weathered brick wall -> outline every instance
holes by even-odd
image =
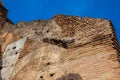
[[[6,8],[5,9],[1,3],[0,6],[0,25],[1,27],[6,20],[7,12],[8,12]]]
[[[7,22],[13,24],[13,22],[9,19],[7,17],[8,10],[0,3],[0,28],[2,28],[5,22]]]

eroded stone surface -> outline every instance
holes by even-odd
[[[18,40],[18,41],[8,45],[4,53],[2,61],[2,65],[3,69],[1,71],[1,76],[3,79],[4,80],[9,80],[10,77],[13,71],[14,67],[14,65],[15,65],[17,60],[19,56],[21,51],[22,51],[23,48],[27,38],[26,37],[20,40]]]
[[[66,76],[70,74],[78,74],[81,79],[82,80],[119,80],[120,78],[119,76],[120,72],[120,67],[117,56],[116,51],[109,42],[105,44],[98,41],[99,42],[94,42],[90,44],[84,45],[84,47],[81,47],[69,49],[62,48],[57,46],[44,43],[40,43],[43,45],[39,45],[39,47],[31,52],[25,56],[21,58],[17,61],[16,66],[13,71],[14,72],[12,78],[11,76],[11,80],[24,80],[28,79],[31,80],[35,79],[36,80],[43,80],[41,79],[48,80],[63,80],[63,76]],[[78,80],[76,79],[72,78],[74,79],[72,80]],[[109,41],[109,38],[108,40],[105,41]]]
[[[56,16],[51,19],[46,21],[42,20],[38,20],[30,22],[24,23],[26,22],[21,22],[16,25],[14,25],[9,22],[1,23],[4,24],[1,29],[0,36],[0,47],[1,59],[3,60],[5,59],[3,55],[5,55],[4,52],[8,45],[13,43],[16,41],[25,37],[28,37],[25,44],[16,61],[9,80],[120,80],[120,66],[119,62],[120,50],[118,43],[112,23],[108,20],[101,19],[95,18],[81,18],[77,16],[56,15]],[[1,67],[2,70],[5,67]],[[9,76],[6,75],[7,79]],[[9,55],[5,57],[9,57],[10,53]]]

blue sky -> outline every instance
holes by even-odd
[[[103,18],[108,19],[112,21],[116,31],[119,41],[120,43],[120,0],[3,0],[5,6],[9,11],[8,17],[15,23],[19,22],[20,21],[26,21],[26,22],[38,19],[45,19],[45,20],[49,19],[53,16],[57,14],[73,15],[78,16],[86,17]]]

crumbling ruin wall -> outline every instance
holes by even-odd
[[[119,80],[120,78],[120,66],[119,62],[120,50],[116,35],[115,34],[114,26],[113,26],[111,21],[103,19],[95,18],[83,18],[76,16],[57,15],[52,18],[49,20],[38,20],[30,22],[19,22],[19,23],[15,25],[8,21],[6,21],[7,10],[1,5],[0,10],[4,10],[0,13],[2,14],[0,20],[2,20],[0,23],[2,26],[0,34],[0,43],[1,61],[2,65],[0,66],[1,72],[1,78],[4,80]]]

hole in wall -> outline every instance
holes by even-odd
[[[40,76],[40,78],[43,78],[43,76]]]
[[[47,33],[51,31],[49,30],[47,30]]]
[[[50,65],[50,62],[47,62],[49,63],[45,63],[48,65]]]
[[[14,64],[10,65],[13,66],[14,66]]]
[[[52,73],[51,72],[50,77],[53,77],[54,75],[54,73]]]
[[[18,54],[18,52],[14,53],[17,54]]]
[[[3,68],[1,65],[0,70]]]
[[[16,46],[15,46],[11,49],[16,49]]]

